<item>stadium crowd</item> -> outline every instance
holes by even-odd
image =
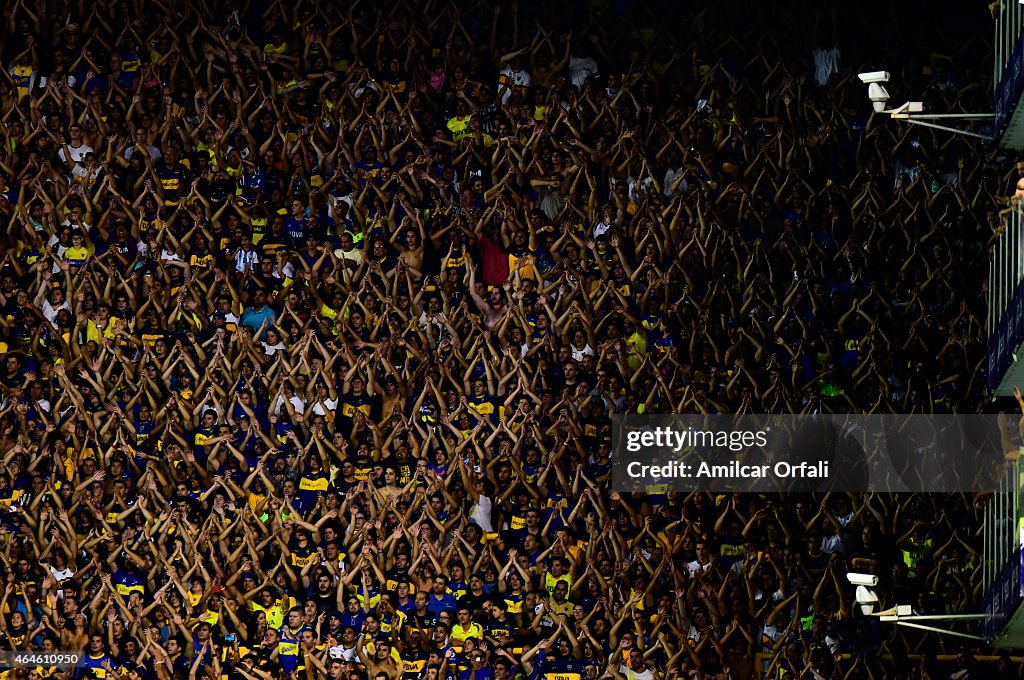
[[[883,626],[854,613],[847,569],[878,573],[883,602],[912,602],[921,613],[970,611],[979,601],[977,525],[984,499],[971,496],[620,494],[610,491],[611,413],[975,412],[984,409],[985,248],[998,229],[995,198],[1018,178],[1012,158],[986,153],[968,140],[873,119],[855,70],[864,62],[857,24],[827,7],[752,3],[741,23],[722,6],[680,16],[641,2],[311,2],[15,1],[5,3],[0,86],[1,346],[0,477],[0,649],[83,652],[82,669],[2,669],[3,678],[439,680],[726,678],[960,678],[984,666],[950,639]],[[916,55],[894,79],[938,108],[981,111],[990,85],[966,45],[951,55]],[[908,49],[915,41],[882,31],[877,48]],[[985,672],[1017,677],[1005,658]]]

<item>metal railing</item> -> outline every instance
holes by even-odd
[[[1024,5],[1014,0],[999,0],[994,10],[993,77],[994,90],[993,91],[994,135],[1000,139],[1000,145],[1020,148],[1022,141],[1020,131],[1008,137],[1004,135],[1024,93],[1024,37],[1021,32],[1024,27]]]
[[[1005,215],[1004,228],[992,247],[989,266],[988,315],[988,332],[990,336],[997,330],[1000,322],[1009,310],[1024,279],[1024,213],[1020,204]]]
[[[1013,56],[1014,51],[1024,26],[1024,6],[1015,0],[1001,0],[996,10],[995,17],[993,80],[994,86],[998,85],[1002,79]]]
[[[1020,568],[1021,540],[1019,528],[1021,513],[1021,458],[1018,452],[1013,457],[993,496],[983,511],[981,564],[984,599],[983,608],[986,615],[985,632],[990,639],[996,636],[1016,609],[1021,600],[1021,573]]]
[[[1004,384],[1008,371],[1018,362],[1017,350],[1024,342],[1024,209],[1024,205],[1018,205],[1003,214],[1001,232],[990,249],[987,299],[988,371],[989,390],[1002,395],[1010,394],[1008,387]],[[1018,374],[1015,379],[1022,380]]]

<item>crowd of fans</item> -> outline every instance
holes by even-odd
[[[825,6],[749,7],[740,19],[724,5],[688,14],[635,2],[205,2],[5,2],[0,150],[2,405],[0,409],[0,649],[83,652],[81,669],[30,667],[0,671],[4,678],[439,680],[725,678],[961,678],[976,666],[972,652],[937,636],[883,626],[854,612],[847,569],[878,573],[883,602],[912,602],[920,613],[973,611],[980,598],[978,521],[984,499],[971,496],[624,494],[610,492],[611,413],[975,412],[984,409],[985,249],[998,228],[996,195],[1016,180],[1014,163],[962,139],[873,119],[855,72],[862,63],[854,22]],[[968,44],[952,55],[916,55],[893,80],[944,110],[981,111],[991,86]],[[918,44],[879,28],[889,47]],[[1006,658],[988,672],[1016,678]],[[933,657],[961,652],[948,669]]]

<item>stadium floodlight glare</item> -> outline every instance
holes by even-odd
[[[852,572],[848,572],[846,575],[847,579],[851,584],[860,586],[875,587],[878,585],[878,576],[874,575]],[[877,602],[877,598],[871,601]]]

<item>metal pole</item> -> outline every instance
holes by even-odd
[[[1014,213],[1014,292],[1015,296],[1021,284],[1021,213],[1015,210]]]
[[[987,140],[993,139],[988,135],[931,123],[912,119],[905,119],[906,122],[932,128]]]
[[[996,65],[996,73],[995,80],[997,84],[1001,79],[1003,71],[1003,65],[1002,48],[1003,36],[1001,22],[1001,13],[996,15],[995,28],[994,60]]]
[[[1013,476],[1014,484],[1014,517],[1013,532],[1014,540],[1013,544],[1014,554],[1014,578],[1013,582],[1015,591],[1020,592],[1021,583],[1020,582],[1021,575],[1020,560],[1021,550],[1020,529],[1017,527],[1020,525],[1021,503],[1021,460],[1019,455],[1010,466],[1010,472]]]
[[[1008,522],[1007,517],[1009,509],[1008,486],[1008,475],[1003,475],[1003,480],[1001,484],[1001,491],[1000,534],[1000,551],[999,549],[1000,559],[997,565],[997,568],[1000,574],[1007,563],[1008,555],[1007,535],[1006,526]]]
[[[1000,236],[994,245],[994,254],[995,280],[997,284],[995,292],[995,309],[1000,320],[1003,316],[1002,297],[1002,240]]]
[[[992,296],[993,286],[993,260],[992,255],[994,251],[990,250],[989,273],[988,278],[989,284],[987,293],[988,305],[988,317],[987,321],[988,335],[991,336],[993,332],[993,300]]]
[[[1002,275],[1001,292],[1002,298],[1001,307],[1004,311],[1004,315],[1008,310],[1012,296],[1008,273],[1010,256],[1008,250],[1009,248],[1007,230],[1005,230],[1001,237],[1001,259]]]
[[[1014,216],[1010,223],[1010,228],[1008,229],[1009,249],[1010,257],[1008,263],[1009,280],[1012,300],[1012,291],[1016,290],[1018,281],[1017,274],[1017,256],[1018,252],[1017,245],[1017,232],[1019,225],[1019,220]]]
[[[1000,294],[999,307],[1002,313],[1005,308],[1005,299],[1006,295],[1005,286],[1005,249],[1004,236],[1002,233],[998,241],[999,247],[999,257],[998,261],[999,267]]]
[[[1010,45],[1011,43],[1011,55],[1013,51],[1013,47],[1016,43],[1016,40],[1018,36],[1017,25],[1017,17],[1018,11],[1017,7],[1019,3],[1014,3],[1010,5],[1008,12],[1008,31],[1011,38]]]
[[[1008,52],[1008,48],[1009,38],[1007,30],[1007,0],[1002,0],[1000,7],[1001,31],[1002,36],[1001,43],[1001,61],[1003,65],[1003,73],[1004,75],[1009,65]]]
[[[896,119],[918,120],[923,119],[952,119],[975,120],[985,120],[990,119],[995,115],[991,113],[973,114],[960,114],[956,113],[938,114],[918,114],[893,114],[892,117]]]
[[[1007,40],[1006,31],[1006,21],[1005,17],[1006,13],[1005,0],[1001,0],[999,7],[1000,44],[1000,61],[1003,66],[1004,72],[1006,63],[1005,49]]]
[[[982,539],[983,540],[982,555],[983,592],[987,591],[990,583],[989,578],[989,551],[988,522],[989,516],[988,505],[986,505],[983,510]]]
[[[1007,239],[1007,281],[1010,285],[1009,287],[1011,292],[1007,300],[1008,305],[1013,299],[1014,281],[1014,257],[1016,250],[1014,247],[1014,229],[1017,225],[1017,221],[1011,213],[1010,220],[1004,233]]]
[[[1019,283],[1019,268],[1018,264],[1019,260],[1019,235],[1020,221],[1014,213],[1009,232],[1010,238],[1010,248],[1011,256],[1010,265],[1011,291],[1016,291]]]
[[[1005,563],[1003,558],[1004,534],[1002,523],[1002,519],[1005,515],[1005,495],[1004,491],[1005,483],[1005,477],[999,485],[997,513],[995,520],[996,535],[995,558],[994,570],[996,580],[1002,568]]]
[[[998,27],[998,19],[994,22],[993,31],[993,44],[995,47],[993,57],[993,79],[994,93],[1000,82],[1000,68],[997,49],[998,49],[998,36],[999,32]]]
[[[910,627],[938,633],[987,642],[987,638],[981,636],[949,630],[921,624],[917,624],[909,622],[900,621],[895,623],[897,625]]]
[[[945,614],[923,615],[914,614],[906,616],[892,615],[894,616],[881,616],[880,620],[886,622],[920,621],[923,620],[975,620],[984,619],[986,614]]]
[[[1005,533],[1002,524],[1005,513],[1006,500],[1005,493],[1006,479],[1004,475],[999,483],[999,488],[997,496],[998,500],[996,520],[996,538],[995,555],[996,559],[995,566],[997,575],[1005,563],[1004,554]]]

